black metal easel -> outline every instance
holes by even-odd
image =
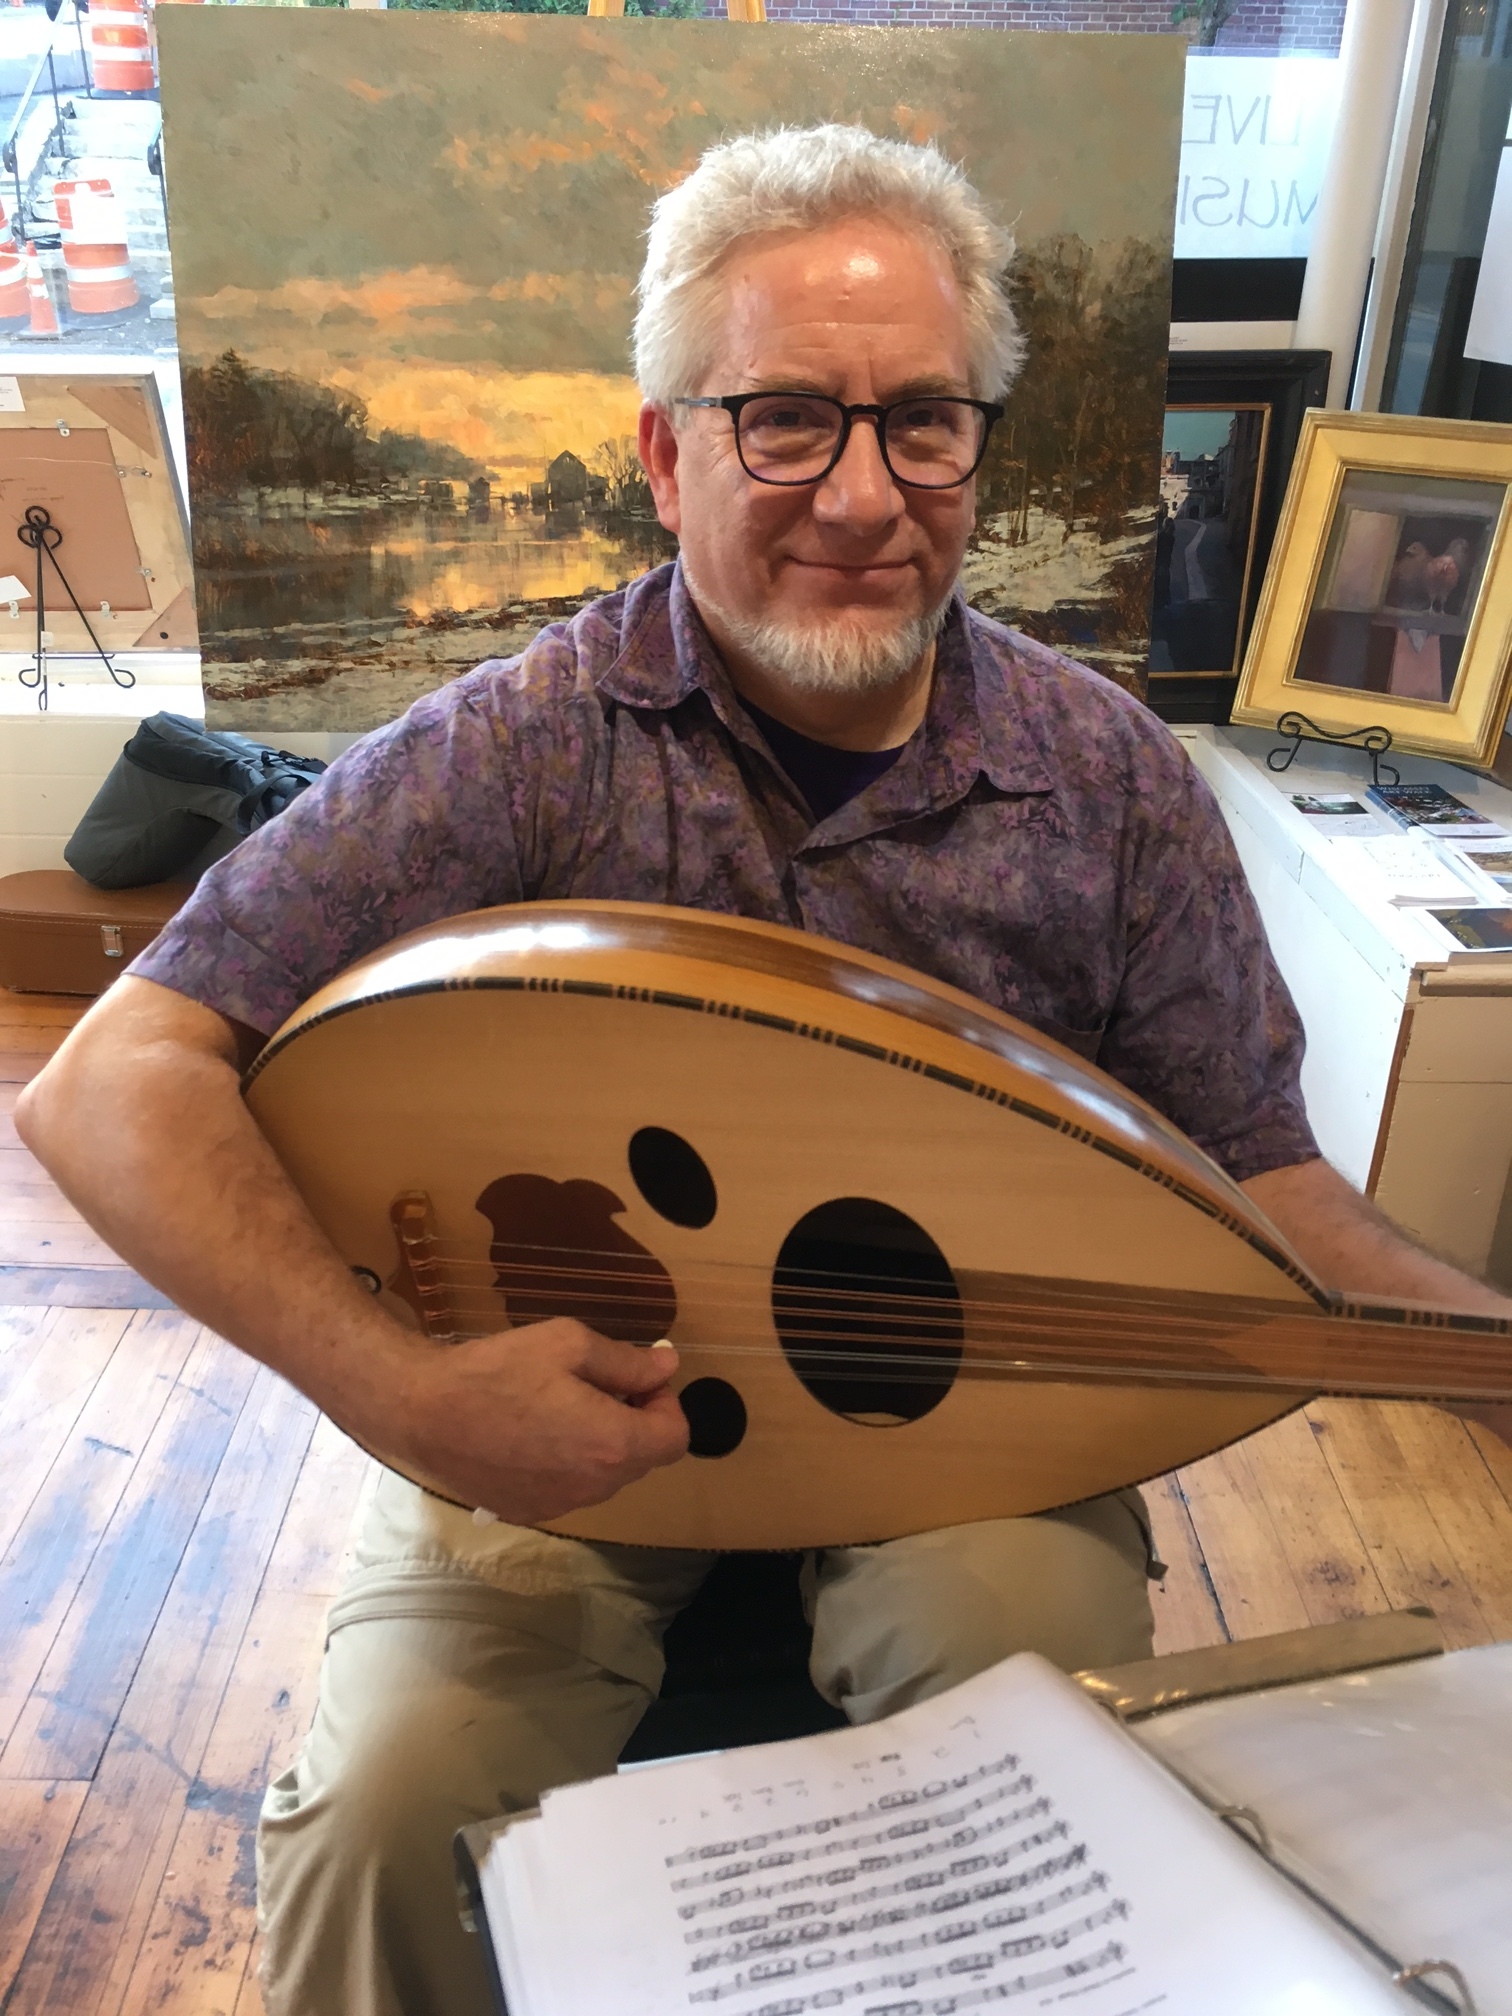
[[[21,686],[38,693],[39,711],[46,711],[48,703],[47,652],[44,643],[46,624],[44,560],[50,561],[107,672],[118,687],[131,688],[137,683],[130,669],[118,669],[109,653],[103,648],[56,556],[65,535],[53,522],[46,506],[34,504],[25,508],[23,522],[17,529],[18,539],[36,554],[36,642],[32,672],[23,671],[18,675]],[[77,652],[52,656],[89,656]]]
[[[1310,718],[1295,711],[1288,711],[1280,716],[1276,724],[1277,731],[1288,741],[1266,753],[1267,767],[1274,773],[1283,773],[1291,767],[1304,741],[1314,741],[1327,745],[1357,749],[1371,757],[1371,788],[1379,788],[1382,783],[1381,757],[1394,745],[1391,730],[1377,724],[1342,733],[1335,733],[1320,728]],[[1393,785],[1400,783],[1400,774],[1394,766],[1387,764],[1388,784]]]

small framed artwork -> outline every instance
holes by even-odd
[[[1329,352],[1187,352],[1175,351],[1169,358],[1157,525],[1148,681],[1149,705],[1171,721],[1226,721],[1230,709],[1304,414],[1326,396]]]
[[[1235,721],[1272,725],[1282,713],[1296,712],[1329,734],[1347,734],[1377,725],[1390,730],[1394,746],[1486,769],[1498,754],[1512,689],[1512,426],[1392,415],[1312,412],[1306,418],[1233,713]]]

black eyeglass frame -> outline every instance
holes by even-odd
[[[774,487],[804,487],[824,481],[842,459],[856,418],[869,418],[875,423],[878,451],[891,479],[904,487],[936,492],[962,487],[974,477],[983,462],[994,425],[1004,416],[1004,404],[944,394],[919,394],[884,405],[860,403],[849,405],[828,395],[780,388],[735,395],[674,398],[672,404],[691,408],[721,409],[730,413],[737,454],[743,470],[753,480]],[[783,397],[799,398],[826,404],[841,413],[841,425],[833,453],[825,468],[810,476],[788,479],[758,474],[747,464],[741,443],[740,413],[755,401]],[[942,484],[928,484],[900,476],[890,459],[886,443],[887,416],[925,399],[969,407],[982,415],[985,422],[976,458],[964,475]]]

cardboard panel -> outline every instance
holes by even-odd
[[[65,536],[56,556],[104,649],[196,650],[197,646],[186,519],[153,378],[123,373],[90,378],[23,374],[5,382],[16,389],[0,408],[0,652],[31,652],[36,645],[35,554],[16,537],[28,504],[42,503]],[[59,652],[88,651],[94,647],[55,570],[48,565],[43,579],[47,628]]]

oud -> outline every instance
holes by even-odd
[[[582,1538],[701,1548],[791,1548],[878,1540],[961,1522],[1044,1511],[1164,1473],[1236,1440],[1324,1392],[1441,1399],[1512,1399],[1512,1335],[1502,1319],[1344,1298],[1319,1287],[1262,1212],[1190,1140],[1115,1081],[1032,1029],[938,982],[856,950],[774,925],[655,906],[564,901],[457,916],[396,941],[317,992],[272,1039],[247,1075],[246,1102],[336,1250],[396,1315],[441,1347],[562,1314],[632,1343],[676,1342],[692,1454],[552,1527]]]

